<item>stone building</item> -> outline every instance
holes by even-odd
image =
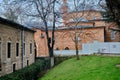
[[[1,18],[0,19],[0,76],[13,72],[16,70],[20,69],[29,65],[33,63],[34,61],[34,31],[21,25],[5,19]]]

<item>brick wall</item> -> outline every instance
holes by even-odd
[[[64,48],[68,48],[67,47],[71,50],[75,50],[75,44],[74,40],[75,34],[74,36],[75,32],[72,28],[72,30],[63,29],[61,30],[55,30],[55,44],[54,49],[57,50],[55,49],[64,50],[66,49]],[[99,27],[95,28],[84,28],[83,30],[78,29],[77,31],[80,39],[78,44],[79,50],[82,49],[82,43],[91,43],[95,41],[102,42],[104,42],[104,28],[102,27]],[[47,43],[45,33],[45,31],[38,29],[36,29],[36,31],[34,35],[34,37],[36,42],[37,48],[37,57],[48,56],[49,56],[48,54]],[[49,34],[51,38],[51,31],[49,31]],[[41,32],[42,34],[44,37],[41,37]],[[81,32],[82,31],[82,34]]]
[[[82,49],[82,43],[91,43],[95,41],[102,42],[113,42],[118,41],[116,42],[120,41],[120,34],[118,33],[115,34],[115,40],[111,39],[111,32],[109,28],[110,25],[111,24],[105,21],[101,19],[103,19],[101,13],[99,11],[91,10],[85,10],[84,12],[82,11],[77,12],[77,13],[73,11],[74,12],[69,12],[68,14],[67,10],[68,12],[68,6],[66,4],[66,0],[63,0],[64,4],[62,8],[63,14],[62,13],[63,22],[64,26],[69,28],[70,27],[83,26],[82,29],[80,29],[77,31],[80,38],[81,39],[78,44],[79,50]],[[54,49],[58,49],[63,50],[66,48],[69,48],[71,50],[75,50],[74,36],[75,32],[72,28],[72,30],[68,29],[63,29],[59,30],[56,30],[55,33],[55,44]],[[45,31],[44,30],[36,29],[36,33],[34,34],[34,38],[36,43],[37,49],[37,55],[38,57],[45,56],[49,56],[48,53],[47,42],[45,34]],[[82,19],[78,22],[74,20],[77,18],[81,18]],[[51,38],[51,32],[49,29],[49,34]],[[91,26],[91,28],[83,28],[85,27],[89,27],[87,26]],[[112,25],[112,27],[116,27],[116,25]],[[43,36],[45,37],[41,37],[41,35]]]

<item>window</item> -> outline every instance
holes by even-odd
[[[16,43],[16,56],[19,56],[19,43]]]
[[[57,50],[59,50],[58,46],[56,49]]]
[[[115,31],[111,31],[111,39],[115,39]]]
[[[29,66],[29,60],[27,60],[27,66]]]
[[[7,44],[7,58],[10,58],[11,56],[11,43],[9,41]]]
[[[16,70],[16,64],[14,62],[13,67],[13,72],[17,71]]]
[[[66,46],[65,50],[69,50],[68,46],[67,48]]]
[[[96,16],[93,16],[93,20],[96,20]]]
[[[32,43],[30,43],[30,54],[32,54]]]
[[[0,72],[2,70],[1,63],[1,55],[2,49],[1,51],[2,46],[0,41]]]
[[[44,38],[44,34],[42,32],[41,34],[41,38]]]
[[[104,19],[102,15],[101,18],[102,19]]]

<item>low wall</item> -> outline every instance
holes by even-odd
[[[57,56],[69,56],[67,55],[72,56],[76,54],[76,51],[74,50],[54,50],[54,55]],[[81,52],[83,51],[79,50],[79,54],[81,54]]]
[[[82,52],[85,53],[90,53],[88,54],[93,53],[107,53],[116,54],[120,54],[120,42],[106,42],[102,43],[96,42],[95,43],[91,43],[83,44],[82,47]]]
[[[120,54],[120,42],[104,42],[98,43],[100,42],[93,42],[95,43],[90,43],[82,44],[82,50],[79,50],[79,55],[89,55],[95,53],[99,53],[114,54]],[[76,55],[76,50],[54,50],[54,55],[59,56],[69,56]]]

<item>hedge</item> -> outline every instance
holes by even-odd
[[[55,55],[54,60],[55,65],[57,65],[64,61],[73,57],[75,56],[56,56]]]
[[[0,76],[0,80],[37,80],[42,74],[41,73],[49,69],[50,69],[50,59],[48,58],[38,58],[37,61],[29,66],[22,69],[18,70],[14,72],[1,77]],[[74,56],[57,56],[53,58],[55,59],[54,62],[55,60],[55,65],[57,65],[65,60],[69,59],[70,58]]]
[[[29,66],[22,69],[16,71],[10,74],[8,74],[4,76],[0,77],[0,80],[37,80],[38,76],[39,78],[38,74],[41,72],[46,70],[50,68],[50,63],[49,59],[45,60],[37,60],[36,62]]]

